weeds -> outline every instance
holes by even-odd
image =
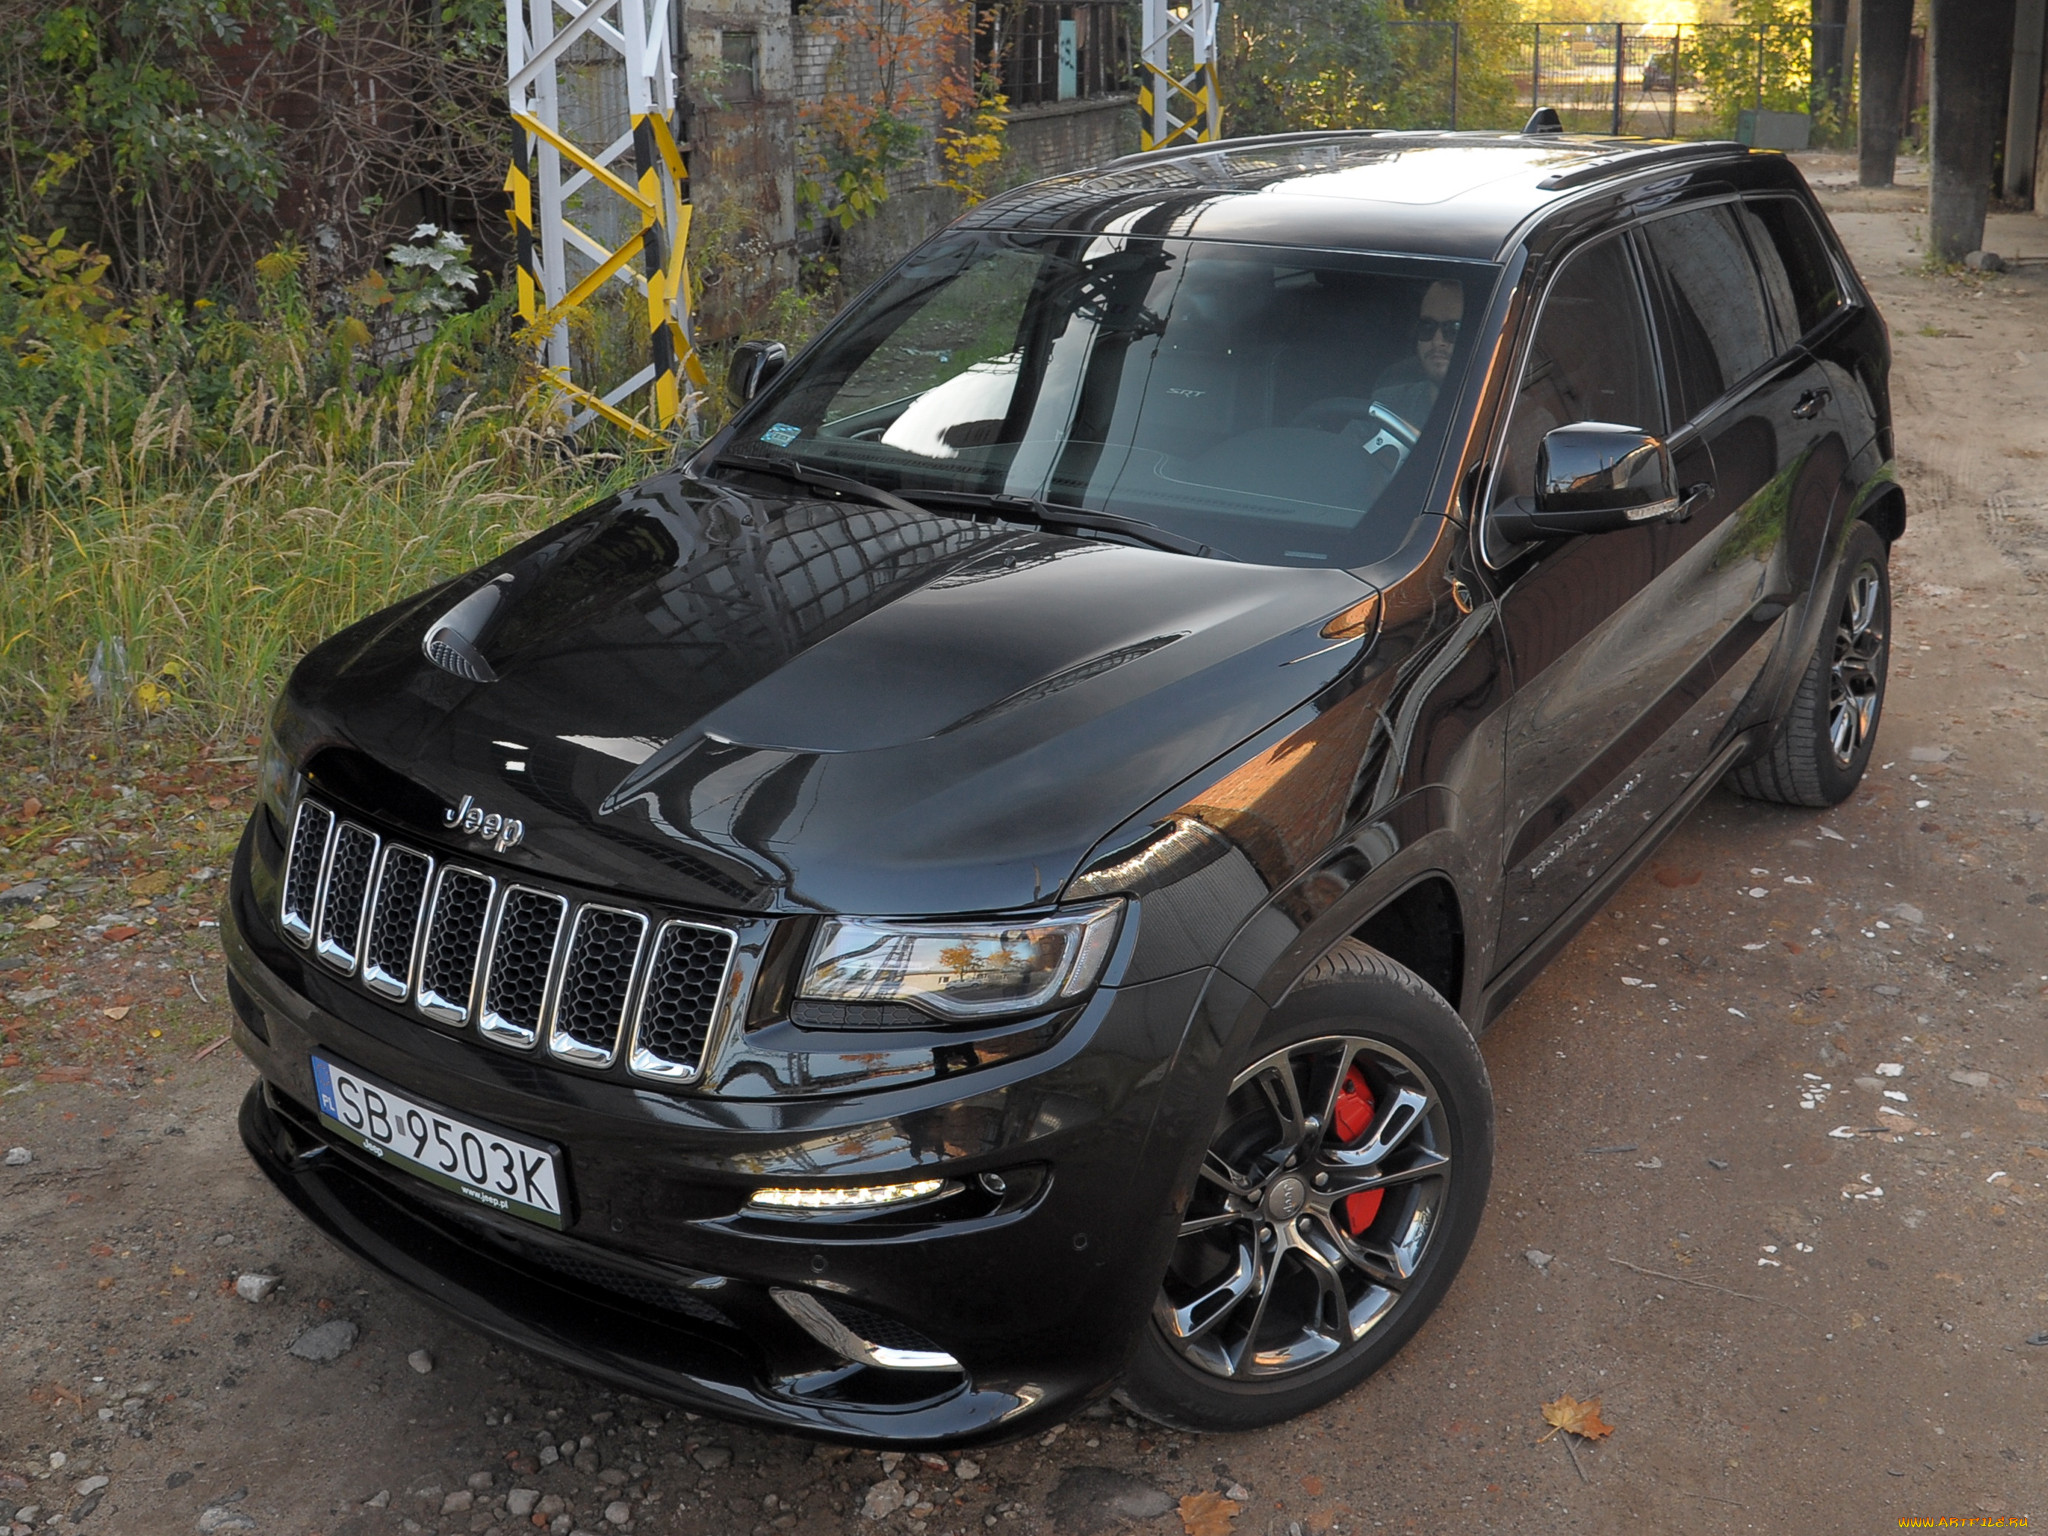
[[[52,258],[53,239],[0,258],[0,712],[48,730],[138,722],[214,739],[247,731],[306,647],[377,608],[470,567],[650,467],[643,451],[572,452],[547,434],[523,370],[516,318],[502,301],[447,319],[410,361],[373,365],[372,332],[386,321],[373,302],[321,316],[295,253],[279,251],[259,264],[259,295],[247,315],[201,304],[186,313],[158,299],[145,313],[121,310],[90,252]]]

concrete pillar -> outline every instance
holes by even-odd
[[[1933,77],[1930,108],[1930,255],[1950,263],[1981,247],[1990,193],[1993,152],[2001,134],[2013,36],[2014,0],[1933,0],[1930,34]]]
[[[1904,96],[1905,76],[1913,16],[1913,0],[1858,0],[1857,12],[1861,67],[1858,135],[1860,184],[1867,187],[1887,187],[1893,184]]]
[[[2033,197],[2042,92],[2044,26],[2048,26],[2048,0],[2017,0],[2014,29],[2003,169],[2003,196],[2025,202]]]

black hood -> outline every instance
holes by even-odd
[[[1096,840],[1146,804],[1321,689],[1361,652],[1320,637],[1322,623],[1373,591],[1347,572],[1258,567],[838,501],[757,498],[672,473],[588,510],[475,573],[354,626],[313,651],[294,675],[278,718],[287,747],[326,793],[417,837],[462,846],[442,815],[465,798],[526,828],[505,859],[554,877],[722,909],[921,913],[1003,910],[1050,900]]]

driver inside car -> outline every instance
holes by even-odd
[[[1427,421],[1452,360],[1462,324],[1464,304],[1463,284],[1455,281],[1435,281],[1423,293],[1414,332],[1414,357],[1403,359],[1384,371],[1373,392],[1373,401],[1398,415],[1414,429]]]

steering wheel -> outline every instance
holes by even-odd
[[[1416,445],[1420,432],[1391,409],[1372,400],[1355,397],[1328,397],[1309,405],[1290,422],[1291,427],[1342,433],[1355,423],[1364,422],[1365,434],[1361,445],[1363,452],[1385,466],[1383,454],[1392,453],[1389,476],[1399,471]]]

